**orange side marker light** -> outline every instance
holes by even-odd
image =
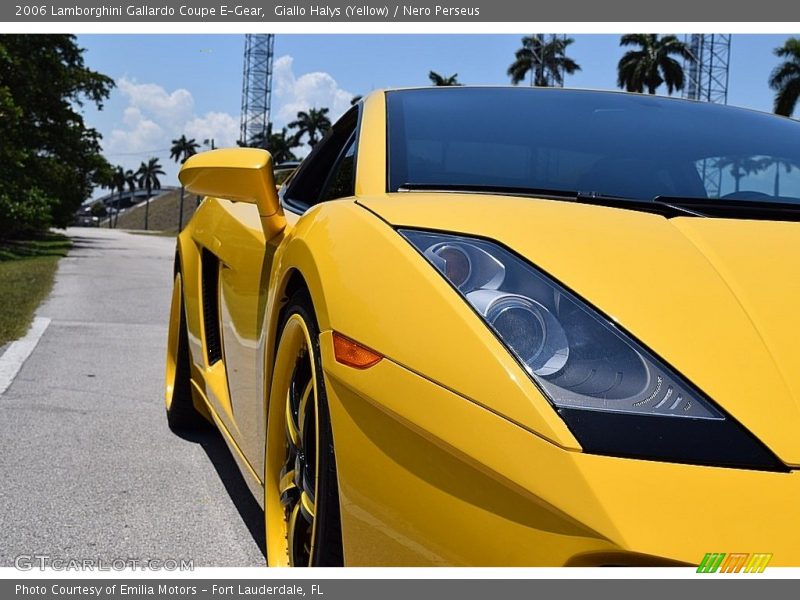
[[[383,358],[383,356],[345,336],[333,331],[333,336],[334,354],[337,362],[358,369],[366,369],[375,365]]]

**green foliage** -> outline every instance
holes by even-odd
[[[183,163],[190,157],[196,154],[200,146],[194,138],[187,139],[184,133],[180,138],[172,140],[172,145],[170,151],[170,158],[176,162]]]
[[[14,190],[10,193],[0,192],[0,237],[5,238],[25,237],[44,230],[51,226],[54,200],[35,187],[27,190]]]
[[[580,66],[566,54],[569,46],[575,42],[573,38],[557,38],[547,39],[541,35],[522,37],[522,47],[515,52],[515,61],[509,66],[507,73],[514,85],[523,81],[530,72],[531,84],[540,87],[547,87],[552,82],[561,86],[564,82],[564,75],[571,75],[581,70]],[[433,77],[429,76],[438,86]]]
[[[674,35],[640,34],[627,34],[620,37],[620,46],[635,46],[639,49],[627,51],[620,60],[617,67],[618,77],[617,86],[627,91],[643,93],[646,89],[649,94],[654,94],[662,84],[666,84],[668,93],[682,90],[684,86],[684,76],[683,67],[680,61],[695,62],[696,58],[685,43]]]
[[[774,101],[774,113],[785,116],[791,116],[800,100],[800,38],[792,38],[786,40],[784,45],[775,49],[774,54],[778,57],[784,59],[772,72],[769,79],[769,85],[776,93]]]
[[[107,211],[104,203],[100,201],[96,201],[91,205],[90,209],[93,216],[99,217],[103,217],[107,215]]]
[[[100,133],[86,126],[80,110],[86,100],[101,108],[114,84],[110,78],[86,68],[83,59],[83,50],[76,45],[74,35],[0,35],[0,191],[0,239],[21,235],[51,226],[63,227],[70,223],[77,208],[90,194],[94,185],[107,185],[111,178],[111,168],[100,154]]]
[[[329,109],[325,107],[320,109],[312,108],[307,111],[301,111],[297,113],[297,119],[289,123],[288,128],[296,130],[295,139],[298,143],[303,136],[307,136],[307,143],[312,149],[331,127],[331,122],[328,117]]]
[[[461,85],[458,81],[458,74],[456,73],[450,76],[443,76],[438,73],[431,70],[429,72],[428,77],[433,85],[439,87],[459,86]]]

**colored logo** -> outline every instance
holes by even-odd
[[[763,573],[773,556],[773,553],[706,553],[703,559],[697,569],[697,573],[737,573],[741,572],[748,573]]]

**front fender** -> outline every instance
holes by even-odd
[[[563,448],[581,449],[573,435],[510,354],[490,332],[488,328],[419,253],[390,226],[370,211],[350,200],[323,203],[305,214],[285,236],[277,247],[270,282],[268,329],[265,333],[266,373],[270,373],[279,317],[286,285],[295,271],[301,274],[311,294],[321,331],[336,330],[373,349],[408,369],[421,375]]]

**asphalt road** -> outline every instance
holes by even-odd
[[[175,239],[96,229],[71,229],[75,247],[60,263],[54,290],[36,314],[52,319],[38,344],[0,400],[0,565],[11,566],[18,555],[42,554],[67,559],[192,559],[195,566],[262,566],[263,513],[248,491],[221,437],[210,431],[185,440],[171,433],[165,422],[163,398],[163,368]]]

